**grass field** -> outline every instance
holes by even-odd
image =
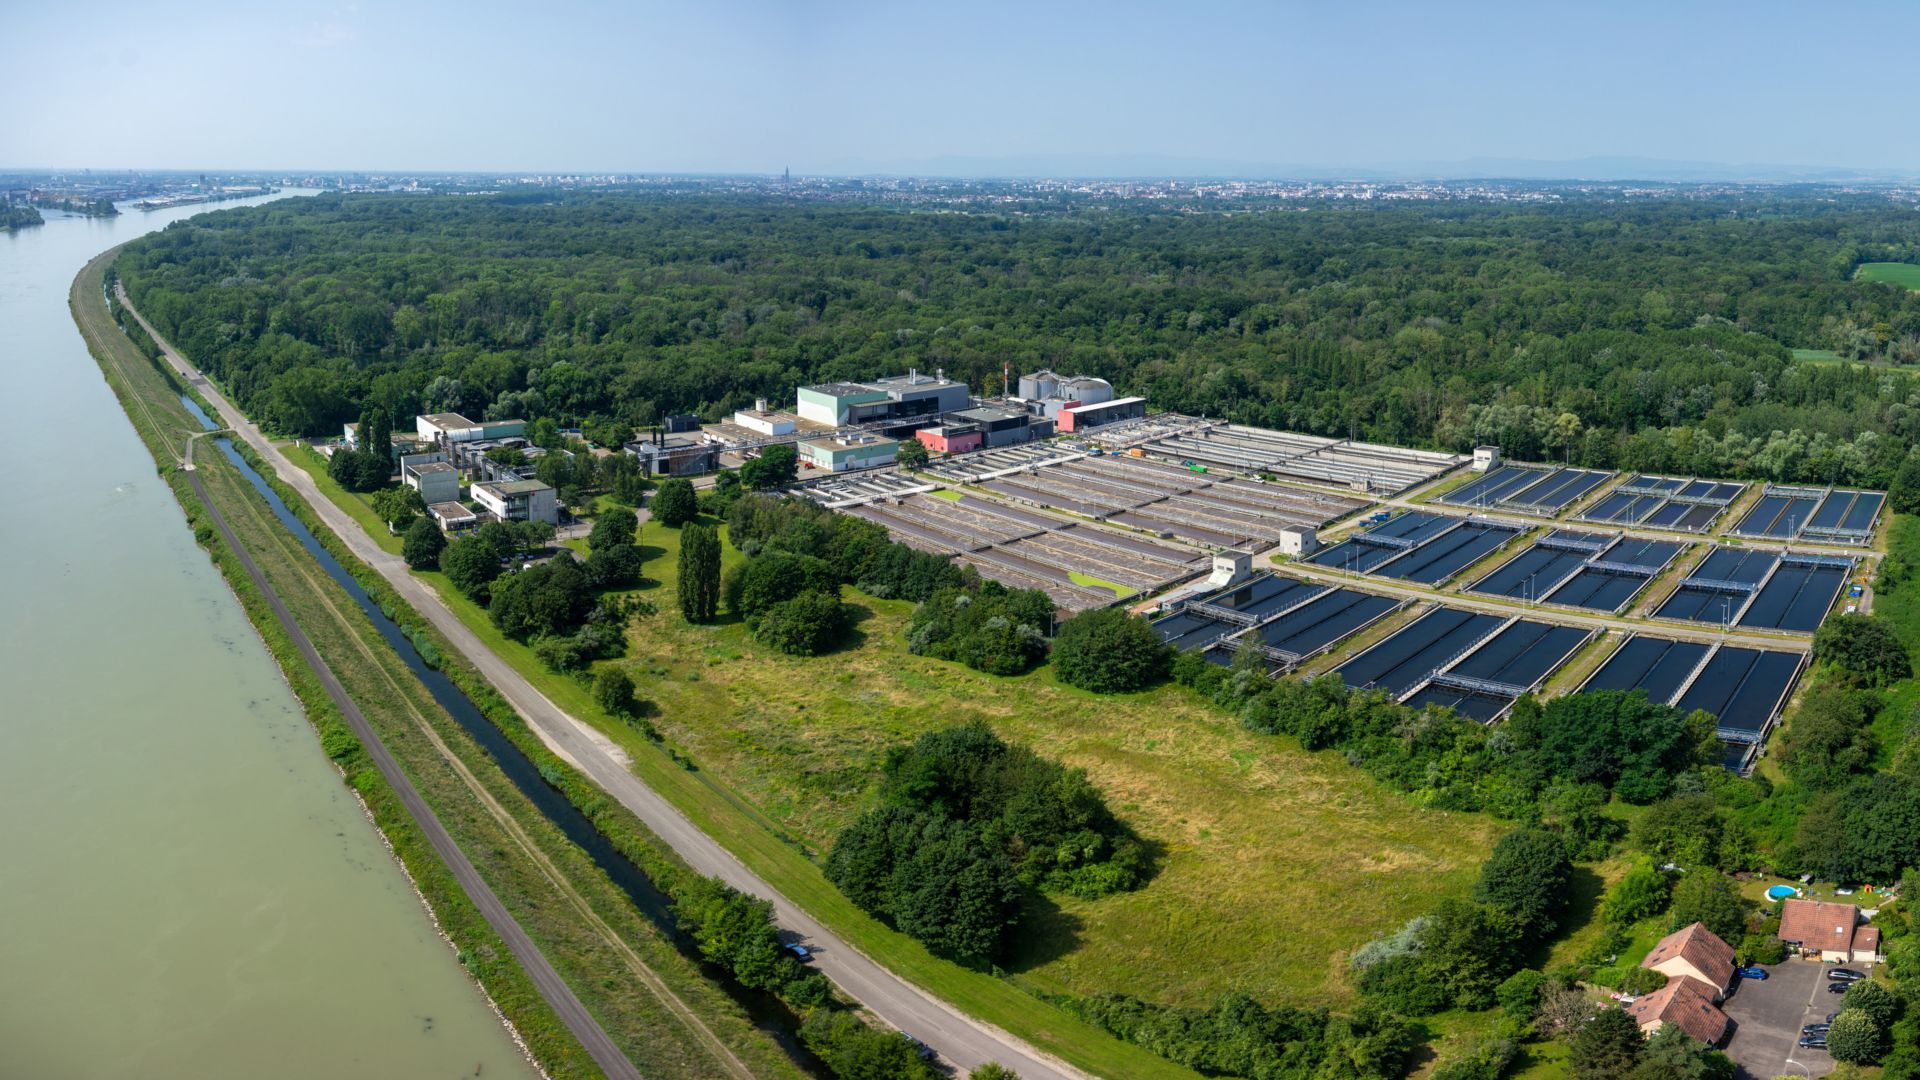
[[[1162,1000],[1195,1004],[1232,988],[1290,1004],[1348,1001],[1343,954],[1448,895],[1464,894],[1500,827],[1484,817],[1420,810],[1330,754],[1308,754],[1281,740],[1255,737],[1178,686],[1132,696],[1100,698],[1057,684],[1048,670],[1002,679],[907,653],[900,638],[911,604],[850,596],[861,612],[852,643],[829,657],[796,660],[759,647],[736,622],[690,627],[671,612],[678,532],[649,524],[640,537],[660,614],[635,623],[633,659],[622,661],[659,712],[652,722],[700,765],[700,776],[818,856],[861,807],[885,750],[923,731],[978,716],[1012,738],[1087,770],[1124,817],[1163,853],[1160,874],[1141,892],[1094,902],[1063,900],[1032,914],[1045,927],[1041,946],[1011,965],[1014,978],[1036,989],[1077,992],[1120,989]],[[599,717],[582,684],[540,672],[529,650],[486,629],[483,635],[576,715]],[[640,760],[659,757],[631,727],[604,724]],[[448,597],[478,630],[487,622],[478,607]]]
[[[1920,264],[1893,262],[1868,262],[1859,265],[1855,273],[1855,280],[1891,284],[1914,290],[1920,290]]]

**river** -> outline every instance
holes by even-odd
[[[9,407],[0,426],[0,454],[9,477],[0,525],[0,1026],[0,1071],[11,1077],[530,1077],[533,1073],[433,927],[398,867],[325,757],[265,648],[203,552],[82,342],[65,302],[74,274],[97,252],[179,219],[220,209],[197,206],[99,220],[49,215],[46,225],[0,235],[0,371]]]

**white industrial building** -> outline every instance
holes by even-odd
[[[515,480],[477,483],[470,488],[473,499],[499,519],[535,521],[558,525],[558,501],[555,489],[539,480]]]

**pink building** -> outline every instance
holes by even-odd
[[[979,449],[985,436],[977,424],[959,423],[924,428],[916,432],[916,437],[931,453],[950,454],[960,454]]]

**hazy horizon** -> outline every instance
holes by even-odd
[[[1815,12],[1777,6],[1624,4],[1582,11],[1502,2],[1455,9],[1397,3],[1330,11],[1322,5],[1228,5],[1196,12],[1135,3],[1024,8],[1001,2],[925,12],[870,3],[617,6],[564,1],[529,19],[525,8],[478,2],[450,14],[421,3],[350,3],[279,13],[220,0],[166,14],[110,3],[84,28],[45,6],[16,11],[15,106],[0,146],[0,168],[480,172],[993,176],[1530,177],[1549,179],[1701,179],[1826,179],[1920,175],[1899,65],[1861,63],[1860,40],[1904,40],[1920,30],[1920,11],[1836,4]]]

